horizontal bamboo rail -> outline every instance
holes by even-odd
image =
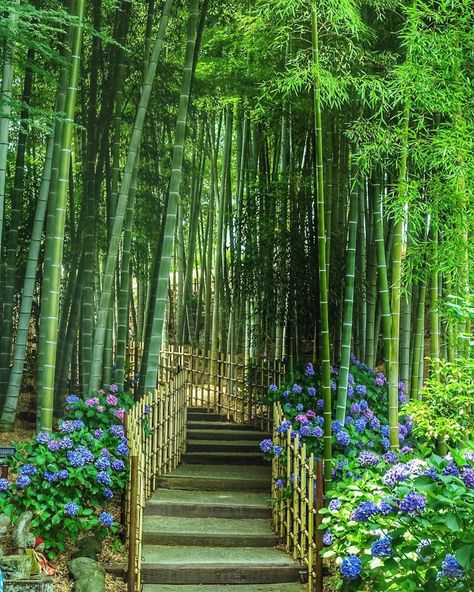
[[[284,452],[279,456],[274,456],[272,467],[273,527],[286,547],[287,551],[293,558],[306,566],[308,575],[308,592],[323,592],[323,570],[321,552],[323,547],[321,526],[322,516],[319,511],[324,506],[323,475],[323,464],[321,459],[315,459],[314,454],[307,453],[305,444],[301,445],[299,435],[292,439],[292,427],[285,432],[279,433],[275,431],[274,444],[280,446]],[[280,425],[285,418],[280,404],[275,404],[274,409],[275,426]],[[283,486],[276,482],[281,478],[285,481]]]

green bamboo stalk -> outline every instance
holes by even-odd
[[[359,208],[359,199],[358,174],[357,168],[353,163],[352,168],[352,189],[350,199],[350,204],[348,224],[347,253],[346,263],[344,305],[343,326],[340,369],[337,397],[336,419],[344,426],[347,403],[347,391],[350,361],[352,332],[355,278],[356,268],[356,250],[358,230]]]
[[[109,245],[106,263],[104,272],[93,345],[90,375],[88,390],[93,391],[99,388],[102,375],[102,367],[106,329],[113,284],[119,251],[121,234],[128,201],[133,173],[140,148],[144,122],[151,94],[163,41],[171,10],[174,0],[166,0],[163,9],[157,35],[145,76],[135,119],[120,188]]]
[[[419,399],[419,387],[420,379],[422,376],[422,364],[423,360],[422,353],[423,349],[424,333],[425,309],[427,286],[425,281],[423,281],[418,290],[418,298],[416,314],[415,328],[413,344],[413,355],[411,379],[410,399]]]
[[[321,110],[319,59],[319,37],[317,7],[313,2],[311,7],[312,21],[312,50],[314,74],[314,83],[313,102],[316,149],[316,175],[318,226],[319,276],[322,358],[322,390],[324,401],[324,477],[326,489],[330,488],[332,480],[331,470],[332,466],[332,440],[331,427],[332,423],[331,412],[330,359],[328,296],[326,261],[325,201],[324,191],[323,152]]]
[[[404,223],[404,216],[400,212],[394,223],[394,234],[392,251],[391,302],[391,333],[389,375],[389,409],[390,443],[392,448],[399,448],[398,424],[399,390],[398,384],[399,380],[399,353],[400,331],[400,304],[402,261],[405,254],[406,245],[403,237]],[[400,200],[405,200],[407,185],[408,136],[410,116],[410,109],[407,103],[403,114],[402,145],[399,173],[398,193]]]
[[[431,369],[436,375],[439,374],[440,348],[440,333],[439,328],[440,324],[439,313],[439,276],[437,256],[438,246],[438,231],[435,227],[432,232],[432,242],[434,252],[430,282],[430,338],[431,360]]]
[[[42,363],[40,367],[39,398],[41,402],[40,417],[40,429],[47,431],[52,431],[54,398],[55,370],[59,316],[61,273],[62,261],[69,173],[74,117],[83,33],[84,0],[78,0],[76,4],[76,13],[78,20],[71,49],[71,57],[68,88],[65,109],[66,116],[62,128],[61,154],[59,161],[59,170],[55,209],[54,224],[46,230],[51,240],[47,241],[45,258],[50,260],[45,272],[47,278],[48,298],[43,305],[40,333],[39,348],[42,353]]]

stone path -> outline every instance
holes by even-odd
[[[301,592],[305,589],[299,584],[302,568],[294,563],[287,554],[276,548],[277,539],[271,528],[270,493],[271,470],[258,450],[258,442],[266,436],[252,427],[227,423],[223,417],[195,409],[188,411],[188,445],[183,464],[176,470],[160,479],[158,490],[146,507],[144,521],[142,574],[145,592]]]

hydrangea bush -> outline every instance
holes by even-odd
[[[415,406],[408,406],[404,385],[399,382],[399,399],[401,410],[399,430],[400,449],[390,450],[387,405],[386,377],[352,358],[349,378],[347,411],[344,426],[334,419],[332,423],[334,466],[333,471],[333,488],[326,497],[323,526],[324,557],[336,563],[338,576],[337,586],[348,590],[473,591],[474,535],[474,453],[452,450],[451,456],[433,456],[435,440],[425,436],[411,413]],[[323,401],[320,395],[320,378],[309,363],[304,373],[293,378],[290,384],[280,389],[271,385],[266,403],[281,402],[284,414],[282,422],[276,428],[276,433],[286,433],[306,444],[307,450],[321,456],[323,449]],[[286,482],[285,449],[271,439],[264,439],[259,446],[267,458],[279,457],[282,474],[275,479],[283,497],[292,496],[293,476]],[[331,389],[337,391],[338,370],[331,368]]]
[[[123,424],[126,410],[132,402],[128,395],[119,394],[116,385],[111,385],[108,393],[101,390],[84,400],[74,394],[66,397],[66,415],[59,423],[57,432],[51,434],[40,433],[30,442],[25,442],[18,446],[16,454],[10,461],[11,480],[0,479],[0,510],[15,519],[22,511],[31,510],[34,514],[32,528],[35,534],[44,538],[47,552],[50,558],[65,550],[67,539],[76,540],[82,532],[92,531],[100,537],[117,528],[111,514],[105,510],[115,496],[120,497],[126,484],[129,450]]]

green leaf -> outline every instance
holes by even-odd
[[[466,569],[470,568],[473,559],[474,551],[474,545],[464,545],[455,551],[455,556],[457,560],[462,567]]]
[[[457,518],[455,514],[451,512],[448,512],[444,518],[445,523],[451,531],[456,532],[457,532],[461,529]]]

